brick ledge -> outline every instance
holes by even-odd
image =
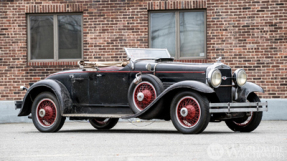
[[[25,10],[26,13],[55,13],[60,12],[58,13],[65,12],[83,12],[83,5],[81,4],[50,4],[44,5],[34,4],[32,5],[26,5]]]
[[[198,9],[207,8],[206,1],[207,0],[183,0],[179,1],[164,1],[148,2],[148,10],[160,10],[177,9]]]
[[[73,66],[77,65],[77,62],[79,61],[65,61],[63,62],[28,62],[28,66]]]

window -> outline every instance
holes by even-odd
[[[170,54],[177,59],[195,58],[206,58],[206,15],[205,11],[176,11],[172,12],[150,12],[149,31],[150,31],[149,36],[149,46],[152,48],[167,48]]]
[[[42,14],[32,14],[28,16],[28,56],[30,61],[51,61],[74,60],[78,60],[82,59],[82,15],[78,14]]]

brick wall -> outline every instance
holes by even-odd
[[[247,71],[248,76],[248,80],[262,86],[265,91],[265,93],[261,95],[265,98],[287,98],[287,0],[263,0],[259,1],[251,0],[247,0],[237,1],[235,0],[226,2],[222,1],[207,1],[207,33],[208,37],[207,48],[209,58],[213,59],[219,56],[223,57],[223,62],[229,65],[234,69],[243,68]]]
[[[284,0],[260,0],[256,1],[244,0],[183,0],[185,1],[169,0],[156,1],[148,0],[80,0],[76,1],[66,0],[55,0],[51,1],[45,0],[40,1],[30,0],[17,1],[11,0],[6,1],[0,0],[0,100],[19,100],[23,98],[25,92],[19,90],[19,86],[23,85],[28,86],[28,82],[36,82],[55,72],[66,69],[76,68],[76,62],[27,62],[27,35],[26,14],[31,13],[49,13],[78,12],[83,13],[83,45],[84,59],[92,61],[101,61],[120,60],[125,57],[123,47],[139,47],[144,48],[148,47],[148,10],[196,9],[203,9],[207,11],[207,59],[199,60],[182,60],[185,62],[212,62],[219,57],[223,57],[223,62],[231,66],[234,70],[238,68],[244,68],[247,72],[249,81],[256,83],[263,87],[266,93],[259,95],[264,98],[287,98],[287,2]]]

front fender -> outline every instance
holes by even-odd
[[[232,95],[237,95],[237,99],[235,96],[235,101],[240,102],[246,102],[248,95],[253,92],[259,92],[264,93],[264,91],[261,87],[256,84],[250,82],[246,82],[246,84],[241,87],[237,87],[239,88],[233,90],[234,94]]]
[[[72,101],[69,93],[65,86],[60,82],[56,80],[48,79],[44,79],[46,80],[42,80],[35,83],[27,90],[27,92],[24,97],[22,106],[18,116],[26,116],[30,114],[33,101],[33,97],[35,98],[37,94],[38,94],[45,91],[45,90],[52,91],[55,95],[60,105],[61,114],[63,114],[64,110],[69,109],[72,107]]]
[[[154,105],[166,95],[177,89],[189,89],[197,91],[203,93],[215,93],[215,92],[212,88],[205,84],[201,82],[195,81],[183,81],[176,83],[172,85],[166,89],[152,102],[143,110],[142,111],[131,116],[125,117],[126,119],[131,118],[140,117],[146,119],[153,119],[144,116],[148,116],[150,111],[152,111],[153,108],[157,106]]]
[[[214,89],[209,86],[206,84],[201,82],[195,81],[183,81],[176,83],[172,85],[163,92],[167,91],[167,92],[174,89],[181,88],[187,88],[192,89],[199,92],[204,93],[215,93]]]

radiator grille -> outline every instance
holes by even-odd
[[[232,88],[231,86],[225,87],[227,86],[219,86],[221,87],[215,88],[215,91],[221,103],[222,102],[231,102],[232,100]],[[221,71],[222,77],[224,76],[228,78],[226,80],[222,80],[222,81],[221,85],[232,85],[231,70],[232,69],[218,69]]]

